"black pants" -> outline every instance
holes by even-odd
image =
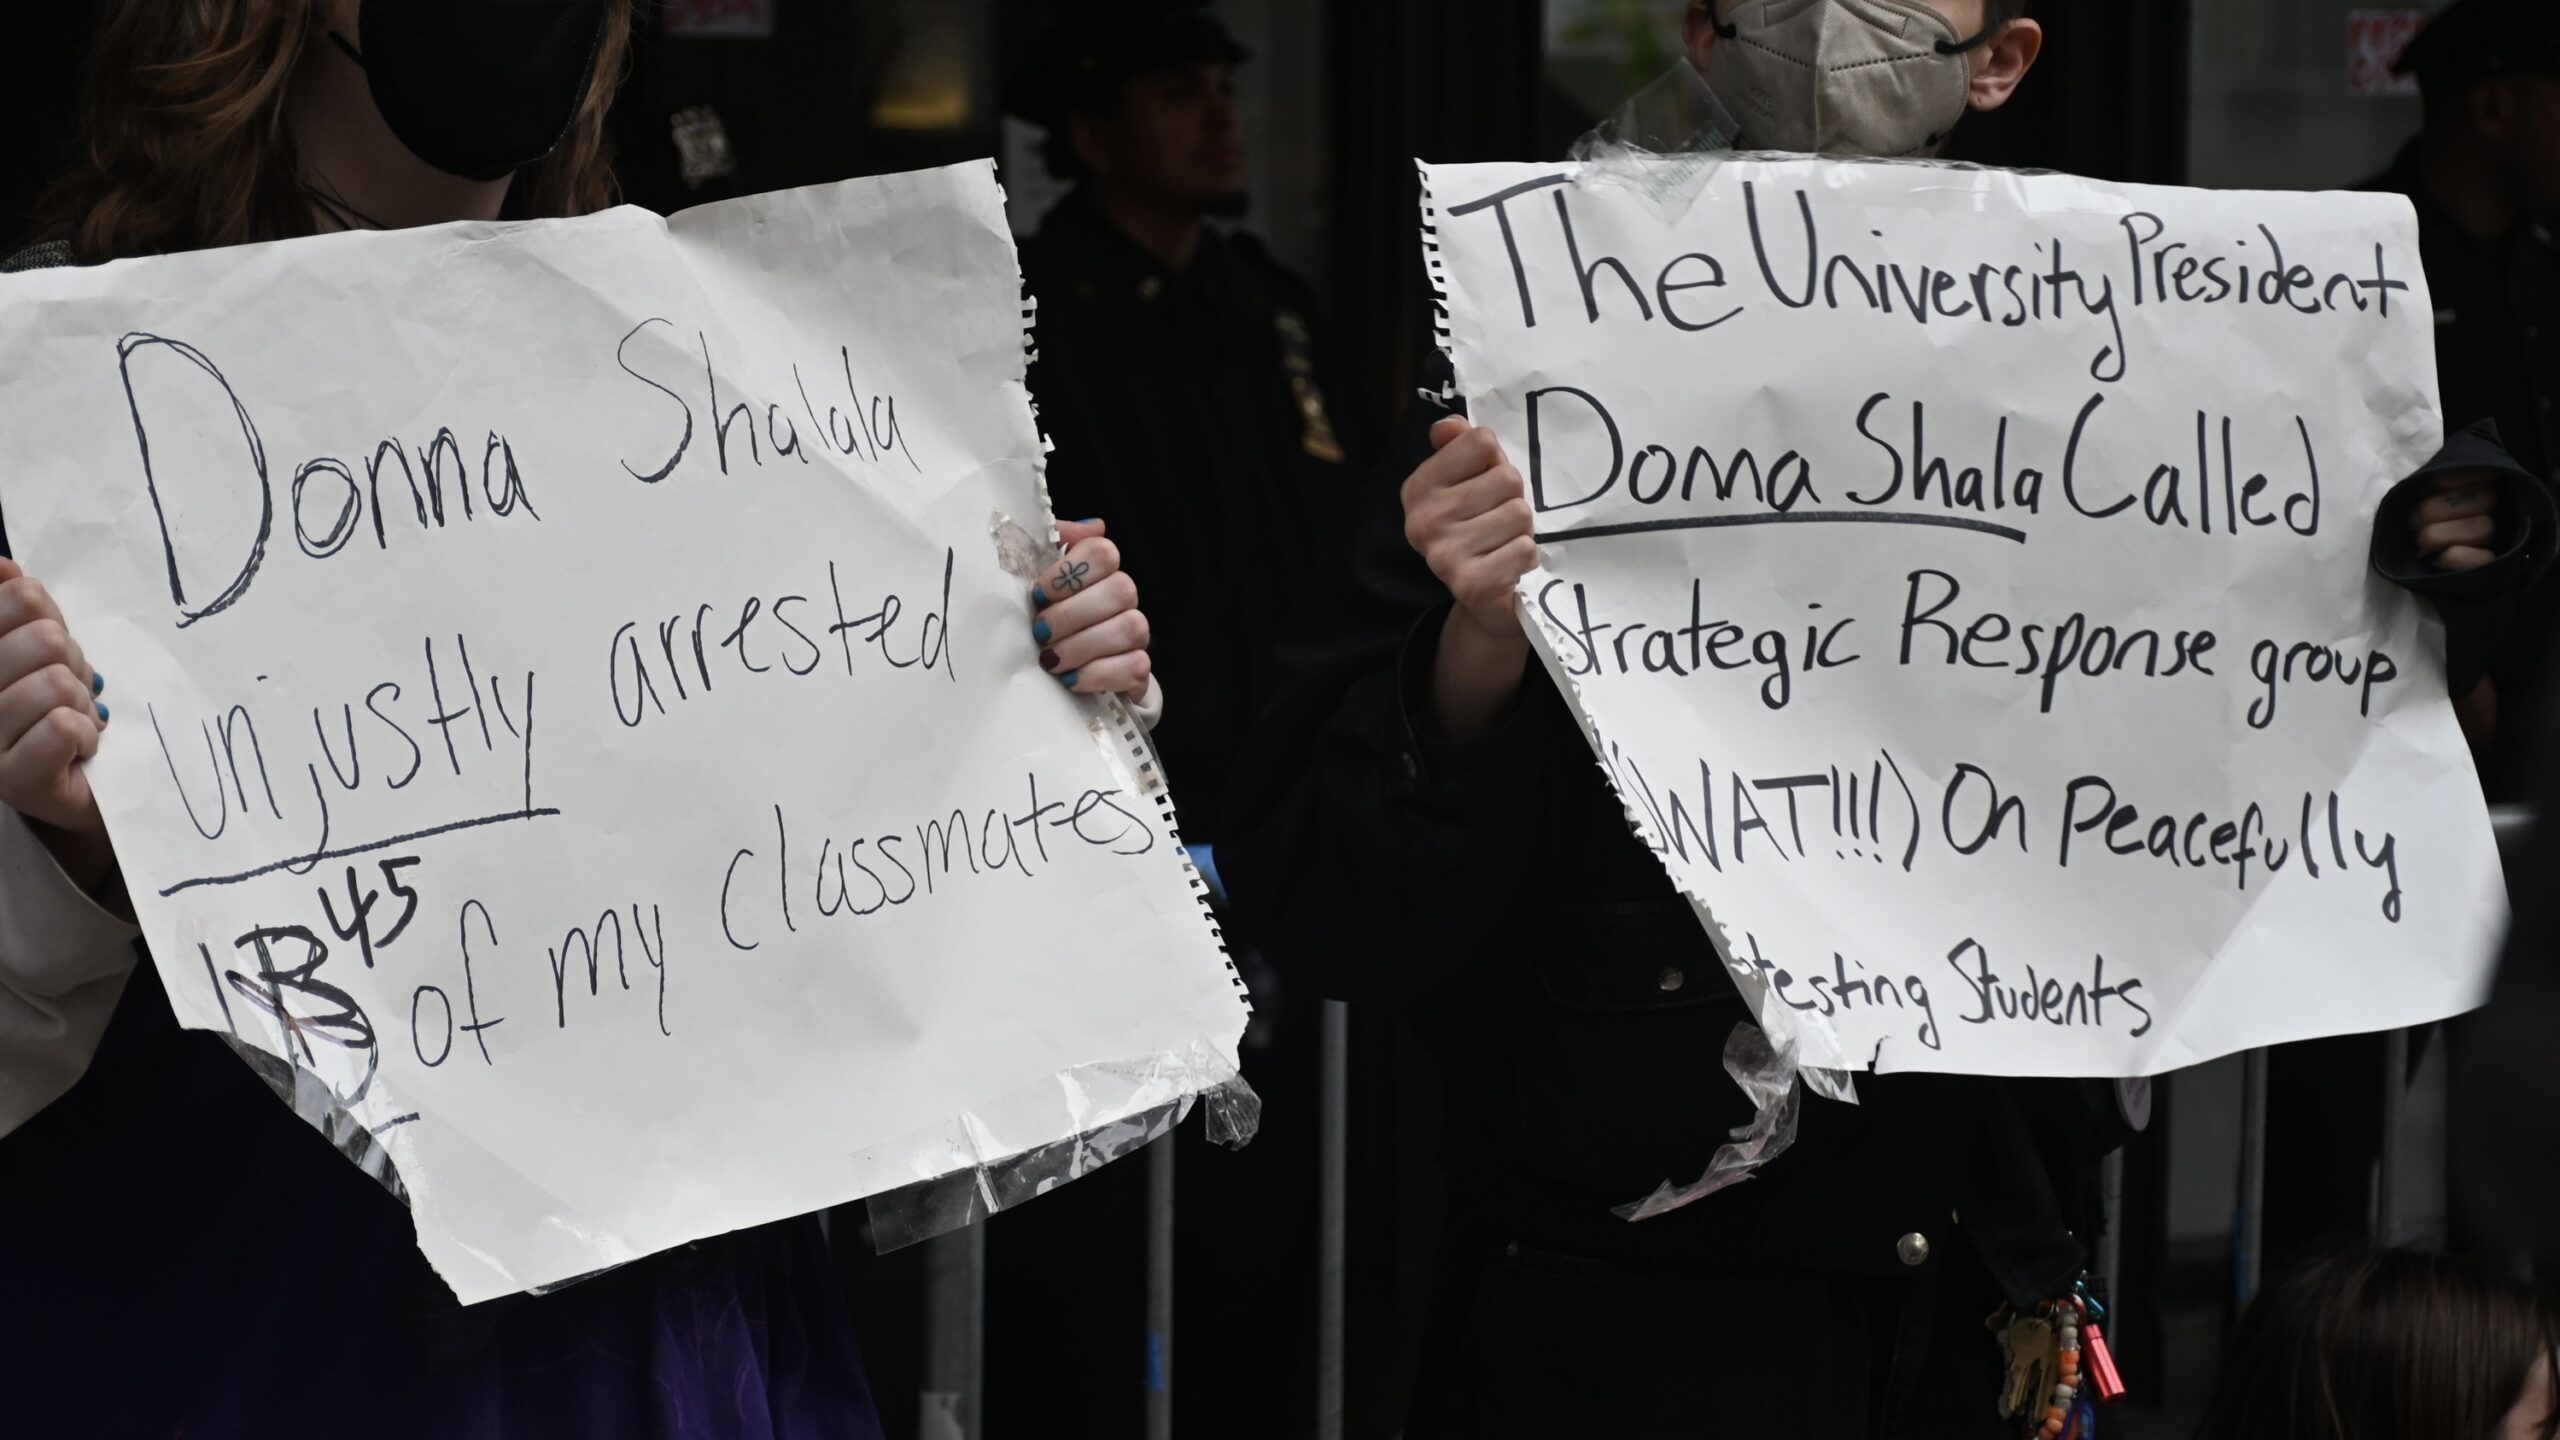
[[[1995,1413],[2000,1371],[1997,1343],[1985,1323],[2001,1301],[1967,1241],[1951,1234],[1932,1267],[1900,1277],[1870,1278],[1623,1263],[1563,1255],[1507,1241],[1461,1241],[1444,1261],[1410,1440],[1705,1440],[1709,1437],[1809,1437],[1813,1440],[2013,1439],[2018,1430]]]

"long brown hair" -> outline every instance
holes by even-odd
[[[2319,1256],[2297,1267],[2253,1302],[2231,1347],[2199,1440],[2489,1440],[2525,1394],[2538,1369],[2560,1363],[2560,1325],[2547,1299],[2524,1282],[2463,1260],[2410,1251],[2355,1249]],[[2560,1427],[2560,1416],[2531,1416],[2545,1440]]]
[[[295,67],[317,34],[312,15],[318,0],[105,0],[87,66],[81,137],[70,168],[38,205],[39,234],[61,240],[86,261],[281,239],[315,230],[285,112]],[[615,200],[606,120],[628,56],[633,0],[613,0],[593,83],[563,143],[551,156],[518,174],[506,204],[510,217],[583,215]]]

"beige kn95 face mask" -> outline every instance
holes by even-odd
[[[1917,0],[1725,0],[1716,7],[1716,42],[1711,56],[1710,87],[1742,126],[1742,148],[1816,154],[1901,158],[1928,154],[1945,139],[1966,110],[1971,79],[1970,53],[1993,37],[1997,27],[1967,39],[1940,13]]]

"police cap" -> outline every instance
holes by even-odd
[[[2441,93],[2498,75],[2517,73],[2560,75],[2560,5],[2551,0],[2458,0],[2435,17],[2394,64],[2396,73],[2415,76],[2424,88]]]
[[[1236,41],[1204,0],[1066,0],[1055,19],[1032,44],[1007,84],[1002,99],[1006,111],[1034,123],[1055,128],[1073,109],[1104,100],[1122,80],[1148,71],[1207,62],[1242,64],[1253,52]]]

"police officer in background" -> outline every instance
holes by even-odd
[[[2416,77],[2424,98],[2424,128],[2371,188],[2406,194],[2418,214],[2422,257],[2436,318],[2436,358],[2448,447],[2427,469],[2461,472],[2496,489],[2496,515],[2481,514],[2479,486],[2423,500],[2416,522],[2473,529],[2466,542],[2480,549],[2456,574],[2413,580],[2432,565],[2376,547],[2378,569],[2434,600],[2447,626],[2449,682],[2491,800],[2520,801],[2533,796],[2552,732],[2555,591],[2539,581],[2552,563],[2552,494],[2560,474],[2560,252],[2549,227],[2560,218],[2560,7],[2549,0],[2455,0],[2406,50],[2395,68]],[[2264,1255],[2274,1265],[2369,1225],[2383,1131],[2378,1105],[2388,1051],[2383,1035],[2338,1036],[2275,1048],[2269,1066],[2269,1166],[2264,1198]],[[2450,1139],[2458,1191],[2488,1153],[2514,1148],[2497,1132],[2475,1135],[2458,1119]],[[2396,491],[2376,532],[2384,542],[2407,532],[2393,517],[2403,498]],[[2470,1022],[2455,1023],[2450,1050],[2461,1067]],[[2413,1067],[2431,1033],[2420,1031],[2410,1051]],[[2457,1192],[2457,1216],[2476,1208]],[[2456,1232],[2458,1248],[2483,1238]]]
[[[2457,0],[2405,53],[2398,68],[2416,77],[2425,96],[2426,126],[2381,184],[2410,196],[2418,209],[2426,268],[2438,316],[2438,363],[2448,429],[2492,417],[2517,460],[2547,487],[2560,469],[2560,253],[2550,228],[2560,213],[2560,9],[2544,0]],[[2456,1214],[2481,1229],[2472,1239],[2499,1252],[2527,1250],[2549,1267],[2560,1261],[2560,1075],[2550,1042],[2560,1011],[2560,911],[2546,882],[2516,885],[2516,916],[2497,988],[2485,1010],[2458,1025],[2451,1056],[2454,1088],[2449,1137]],[[2493,799],[2534,799],[2542,821],[2511,877],[2547,877],[2560,847],[2560,721],[2547,688],[2554,663],[2554,598],[2547,587],[2525,602],[2518,632],[2491,673],[2497,705],[2497,742],[2483,771]]]
[[[1145,575],[1153,658],[1168,704],[1155,736],[1187,844],[1217,842],[1228,771],[1250,725],[1273,693],[1280,610],[1267,574],[1284,551],[1315,564],[1350,484],[1359,437],[1336,411],[1309,290],[1250,237],[1217,227],[1248,208],[1247,157],[1233,77],[1249,53],[1198,0],[1072,0],[1025,56],[1003,98],[1008,111],[1048,130],[1047,164],[1073,186],[1024,249],[1025,276],[1038,308],[1030,384],[1053,449],[1047,477],[1057,515],[1103,518],[1132,572]],[[1242,1050],[1245,1076],[1265,1101],[1261,1136],[1242,1152],[1222,1152],[1185,1127],[1174,1272],[1183,1333],[1208,1339],[1179,1348],[1171,1380],[1178,1432],[1241,1438],[1309,1432],[1313,1372],[1318,996],[1260,968],[1228,930],[1257,1007]],[[1156,1355],[1142,1346],[1143,1163],[1112,1165],[990,1225],[988,1372],[1008,1377],[989,1397],[989,1431],[1117,1439],[1140,1432],[1141,1381],[1154,1381]]]
[[[2560,470],[2560,252],[2550,228],[2560,217],[2560,7],[2549,0],[2456,0],[2410,45],[2396,68],[2416,78],[2424,95],[2425,127],[2374,186],[2408,195],[2418,211],[2424,265],[2437,316],[2437,358],[2447,434],[2490,420],[2516,460],[2548,489]],[[2551,701],[2547,668],[2554,608],[2551,590],[2529,592],[2488,666],[2488,683],[2468,700],[2466,720],[2483,751],[2482,778],[2493,800],[2522,800],[2530,793],[2525,760],[2541,736]]]
[[[1008,111],[1049,130],[1048,166],[1074,186],[1023,251],[1027,280],[1039,306],[1031,383],[1043,427],[1056,446],[1048,474],[1056,514],[1104,517],[1129,566],[1148,577],[1154,663],[1172,702],[1155,738],[1177,795],[1186,842],[1214,844],[1230,760],[1269,693],[1277,608],[1254,575],[1271,562],[1273,536],[1303,537],[1340,506],[1355,437],[1339,424],[1308,289],[1249,236],[1214,229],[1210,221],[1241,217],[1248,203],[1246,148],[1232,80],[1249,53],[1198,0],[1085,0],[1071,5],[1029,54],[1004,95]]]

